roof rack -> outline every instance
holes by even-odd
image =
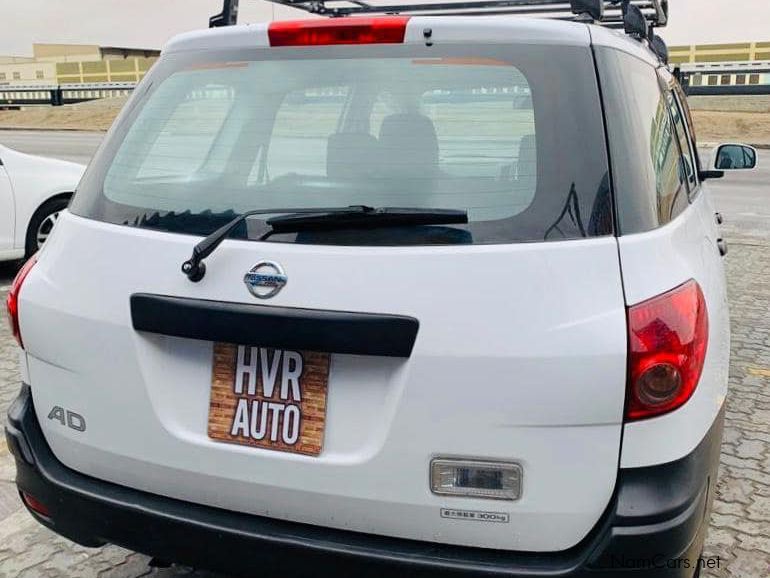
[[[211,28],[229,26],[237,24],[237,20],[239,5],[239,0],[223,0],[223,7],[221,12],[210,17],[209,20],[209,27]]]
[[[637,17],[640,13],[649,26],[664,27],[668,20],[668,0],[428,0],[423,3],[411,3],[394,4],[388,3],[380,4],[375,0],[268,0],[275,3],[303,10],[310,13],[333,17],[366,14],[473,15],[488,15],[507,14],[546,17],[569,20],[580,19],[589,19],[613,28],[627,28],[627,15],[631,10]]]
[[[610,28],[622,29],[633,38],[646,43],[664,64],[668,64],[668,49],[664,41],[653,32],[656,27],[664,27],[668,24],[669,0],[427,0],[423,3],[414,4],[390,4],[391,0],[268,0],[275,3],[299,9],[314,14],[332,17],[341,17],[365,14],[461,15],[497,15],[501,14],[534,16],[601,24]],[[223,0],[222,12],[210,17],[209,27],[236,25],[239,0]]]

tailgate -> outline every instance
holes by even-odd
[[[551,551],[566,549],[580,541],[599,519],[613,493],[618,463],[626,368],[625,314],[615,238],[506,246],[363,248],[226,241],[208,261],[210,273],[199,285],[192,284],[178,271],[192,244],[190,237],[110,225],[65,214],[55,236],[25,284],[21,299],[21,320],[38,418],[56,456],[70,467],[95,477],[159,494],[243,512],[385,535],[510,550]],[[220,442],[208,436],[213,354],[213,341],[134,331],[130,303],[132,294],[148,294],[246,304],[256,302],[243,285],[243,275],[262,258],[280,263],[290,280],[269,307],[401,316],[418,320],[419,328],[411,353],[396,356],[331,353],[323,444],[318,455],[304,455]],[[513,461],[523,468],[522,498],[512,502],[433,495],[429,486],[429,464],[436,456]],[[508,523],[482,523],[442,518],[441,508],[508,514]],[[67,428],[48,416],[55,405],[79,413],[88,424],[85,432]]]

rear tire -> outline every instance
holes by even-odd
[[[40,249],[49,236],[52,229],[62,210],[66,208],[69,202],[69,197],[57,197],[47,201],[41,205],[33,215],[30,221],[27,232],[25,242],[25,257],[29,258]]]

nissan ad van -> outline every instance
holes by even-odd
[[[727,384],[730,339],[722,242],[707,180],[721,175],[700,160],[684,92],[650,44],[596,23],[504,16],[390,14],[234,26],[184,34],[171,40],[114,124],[44,248],[22,268],[7,298],[13,331],[20,346],[22,391],[9,412],[6,430],[23,502],[40,523],[82,545],[117,544],[166,561],[250,576],[329,576],[692,577],[697,574],[716,478]],[[717,153],[716,161],[743,153],[742,169],[757,164],[749,148]]]

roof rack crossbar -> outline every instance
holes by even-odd
[[[454,1],[438,0],[415,4],[377,4],[371,1],[359,0],[268,0],[275,3],[303,10],[310,13],[333,17],[367,14],[474,15],[497,14],[531,15],[570,20],[581,14],[585,1],[567,0],[460,0]],[[602,23],[614,28],[623,28],[625,5],[632,5],[640,9],[648,23],[655,27],[666,26],[668,18],[668,0],[599,0],[595,3],[603,9]]]

